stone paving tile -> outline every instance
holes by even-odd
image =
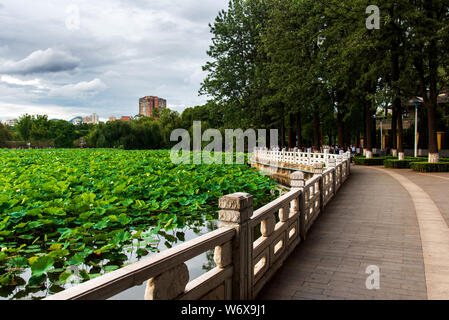
[[[414,183],[418,185],[428,194],[432,197],[432,199],[438,207],[446,222],[449,226],[449,207],[448,203],[449,195],[449,173],[417,173],[411,170],[405,169],[403,170],[396,170],[393,172],[403,175],[408,179]],[[443,177],[444,179],[438,178]]]
[[[311,229],[306,240],[297,247],[274,277],[259,293],[258,299],[275,300],[283,299],[308,300],[382,300],[427,299],[423,257],[418,223],[413,205],[406,190],[393,178],[376,170],[360,167],[353,167],[351,177],[340,190],[336,198],[332,200]],[[368,275],[365,268],[373,264],[380,268],[380,290],[368,290],[365,285]]]

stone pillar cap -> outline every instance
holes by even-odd
[[[247,193],[236,193],[228,195],[227,195],[219,199],[219,207],[220,209],[229,210],[240,210],[248,208],[252,206],[253,204],[253,196]]]
[[[290,175],[290,179],[293,180],[304,180],[304,172],[300,171],[296,171],[294,172]]]

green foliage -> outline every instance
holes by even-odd
[[[129,259],[125,253],[138,251],[136,256],[141,257],[158,250],[158,244],[164,238],[169,247],[184,239],[185,228],[196,230],[206,222],[217,218],[218,199],[224,195],[239,192],[246,192],[254,195],[256,208],[273,200],[275,183],[246,165],[172,165],[169,151],[130,151],[106,149],[92,150],[60,150],[0,150],[0,295],[11,298],[13,291],[25,296],[31,295],[30,291],[50,285],[62,286],[66,283],[84,281],[123,266]],[[20,281],[18,276],[31,269],[31,277]],[[69,268],[77,265],[80,272],[76,277]]]
[[[366,157],[354,157],[354,162],[356,165],[369,166],[375,166],[384,165],[384,161],[386,160],[386,157],[380,157],[367,159]]]
[[[122,148],[128,150],[135,150],[152,149],[167,148],[171,147],[170,135],[173,130],[179,128],[180,124],[179,114],[165,108],[158,119],[143,117],[130,122],[122,121],[114,121],[99,125],[94,127],[87,137],[87,141],[91,147],[100,148]]]
[[[0,147],[5,147],[7,143],[8,140],[9,142],[11,138],[11,134],[7,127],[5,126],[0,122]]]
[[[439,92],[448,89],[449,59],[448,2],[443,0],[427,1],[405,1],[328,0],[324,1],[302,0],[230,0],[227,9],[220,12],[210,28],[213,38],[208,54],[211,59],[203,68],[208,74],[199,93],[211,96],[221,120],[230,128],[255,126],[281,129],[281,142],[287,135],[294,140],[296,132],[304,145],[321,146],[321,131],[325,143],[345,145],[354,144],[363,135],[367,149],[377,146],[374,114],[384,114],[385,106],[399,114],[406,102],[417,96],[424,96],[424,107],[421,116],[427,117],[430,134],[420,133],[432,149],[436,147],[436,139],[431,139],[437,130],[447,131],[447,126],[439,128],[436,102]],[[367,5],[378,5],[381,11],[380,30],[368,30],[365,25]],[[402,135],[397,149],[403,149]]]
[[[44,256],[39,258],[31,264],[32,277],[39,277],[48,271],[54,264],[54,259],[49,256]]]
[[[422,159],[416,158],[410,158],[402,160],[394,159],[386,159],[384,162],[384,166],[387,168],[392,168],[399,169],[410,168],[411,163],[421,160]]]
[[[73,142],[88,133],[89,127],[88,125],[84,125],[76,126],[64,120],[48,120],[48,116],[44,115],[30,115],[26,114],[20,118],[16,127],[19,134],[24,142],[30,142],[33,146],[44,147],[69,148],[73,147]]]
[[[419,162],[415,162],[410,165],[412,170],[419,172],[449,172],[449,163],[442,162],[438,163]]]

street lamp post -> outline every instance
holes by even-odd
[[[374,115],[375,120],[376,119],[379,119],[380,121],[380,129],[381,137],[380,135],[381,145],[381,151],[383,151],[384,150],[383,145],[383,120],[387,118],[386,116],[378,116]]]

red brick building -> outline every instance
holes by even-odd
[[[140,98],[139,101],[139,115],[145,116],[148,117],[152,117],[153,113],[156,108],[165,109],[167,106],[167,101],[164,99],[158,97],[152,96],[145,96],[147,97]]]

